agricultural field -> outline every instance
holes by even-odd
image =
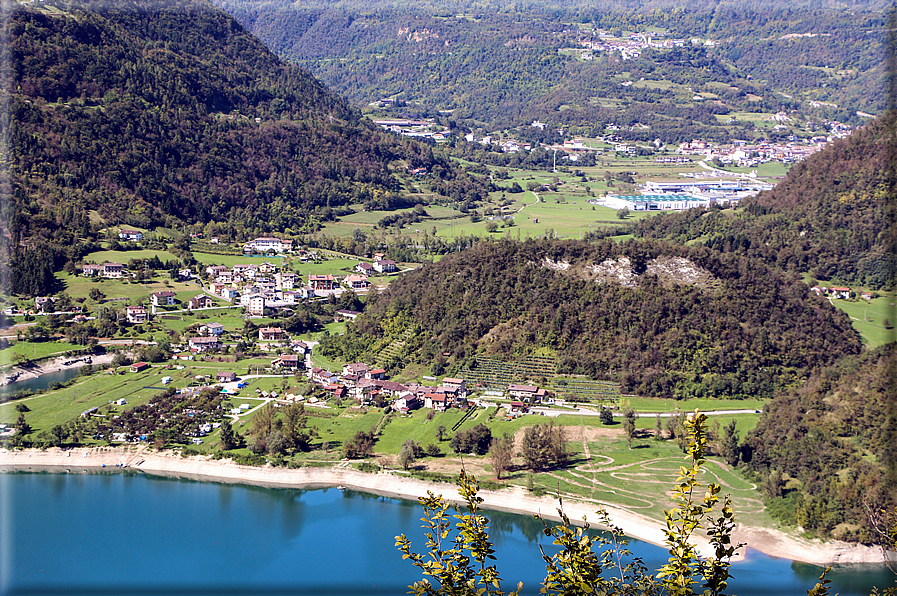
[[[57,272],[55,275],[61,289],[74,299],[87,298],[86,305],[94,302],[88,298],[92,289],[98,289],[106,296],[106,300],[115,298],[120,299],[121,305],[135,304],[138,300],[147,298],[153,293],[163,291],[173,291],[177,293],[179,300],[186,300],[202,292],[201,287],[195,282],[179,282],[168,279],[167,272],[158,272],[154,278],[142,283],[126,279],[114,279],[92,278],[69,274],[64,272]],[[122,255],[131,253],[116,253]]]
[[[869,300],[859,299],[853,300],[833,299],[832,304],[837,308],[843,311],[850,317],[852,325],[861,335],[866,346],[871,349],[895,341],[897,334],[894,329],[897,324],[897,305],[894,294],[881,292],[882,296]]]

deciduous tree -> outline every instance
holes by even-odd
[[[491,458],[492,465],[497,479],[501,479],[502,473],[509,471],[512,465],[514,453],[513,446],[513,438],[507,433],[502,436],[493,438],[491,444],[489,453]]]

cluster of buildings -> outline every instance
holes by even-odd
[[[428,385],[417,383],[400,383],[388,380],[384,369],[370,367],[364,363],[346,364],[340,372],[332,372],[320,367],[314,367],[308,373],[310,380],[338,399],[353,399],[360,405],[381,405],[389,403],[393,410],[404,413],[422,408],[444,411],[453,408],[467,409],[471,404],[469,389],[464,379],[445,377],[440,384]],[[511,399],[510,410],[515,414],[525,413],[530,405],[540,403],[550,403],[551,399],[545,389],[529,385],[510,384],[507,392]]]
[[[422,408],[427,408],[442,411],[452,408],[465,408],[469,407],[468,392],[464,379],[444,378],[441,384],[432,386],[415,383],[404,384],[388,380],[384,369],[373,368],[363,363],[346,364],[339,373],[330,372],[320,367],[314,367],[308,373],[310,380],[324,389],[338,399],[353,399],[360,405],[368,405],[388,402],[394,410],[405,413]]]
[[[607,196],[600,200],[591,198],[590,203],[599,204],[616,209],[625,208],[631,211],[674,210],[697,208],[707,208],[715,204],[734,206],[743,198],[771,188],[769,185],[753,181],[723,179],[710,177],[705,179],[685,179],[670,181],[652,181],[640,186],[640,194],[626,195],[615,194]]]
[[[445,142],[450,134],[449,129],[437,125],[434,120],[384,119],[386,120],[373,120],[375,124],[388,131],[405,136],[417,138],[429,139],[438,143]]]
[[[329,274],[309,274],[307,280],[292,271],[284,270],[268,261],[257,264],[239,264],[232,267],[220,266],[210,266],[204,269],[209,283],[208,290],[214,295],[230,303],[237,303],[245,307],[251,315],[262,316],[266,309],[286,308],[305,300],[319,296],[339,295],[346,289],[361,293],[369,291],[374,287],[368,277],[377,273],[384,274],[398,271],[398,264],[378,254],[372,263],[360,262],[351,274],[339,277]]]
[[[787,143],[779,143],[763,141],[752,143],[742,140],[734,140],[731,144],[719,145],[700,140],[681,143],[676,152],[680,156],[701,156],[707,159],[718,158],[721,163],[736,165],[740,167],[751,167],[767,162],[774,161],[787,164],[799,162],[822,149],[828,142],[843,135],[823,136],[815,136],[807,140],[802,141],[791,134]]]
[[[825,287],[821,287],[817,285],[811,288],[811,292],[818,296],[822,296],[831,299],[849,299],[857,295],[855,291],[848,287],[837,286]],[[870,300],[874,297],[870,291],[860,292],[859,297],[866,300]]]
[[[598,39],[580,40],[579,45],[586,51],[581,54],[581,58],[585,60],[592,59],[591,52],[618,52],[624,60],[638,58],[644,50],[651,48],[656,49],[671,49],[688,45],[715,45],[714,41],[707,41],[695,38],[690,40],[680,39],[665,39],[659,32],[637,33],[632,34],[625,38],[615,38],[608,32],[602,31],[597,33]]]

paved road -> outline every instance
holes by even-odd
[[[539,413],[545,416],[555,417],[563,415],[600,416],[600,411],[587,408],[574,408],[566,409],[533,407],[530,412]],[[738,410],[728,410],[702,411],[703,414],[711,416],[760,413],[760,410],[752,409],[742,409]],[[649,418],[658,416],[662,418],[677,416],[678,412],[637,412],[638,416]],[[622,417],[624,412],[614,411],[612,413],[614,417]]]

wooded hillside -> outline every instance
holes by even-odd
[[[389,97],[402,102],[401,112],[439,117],[439,110],[453,110],[447,121],[490,130],[527,125],[534,119],[592,136],[603,133],[605,124],[651,126],[650,131],[627,131],[649,142],[659,138],[666,142],[772,135],[775,131],[757,129],[747,120],[732,127],[714,117],[734,111],[807,110],[812,117],[858,123],[857,109],[879,114],[886,104],[883,40],[884,13],[854,4],[849,12],[820,3],[811,7],[770,3],[690,3],[684,5],[612,2],[597,6],[586,3],[536,2],[505,6],[434,1],[426,4],[341,2],[322,5],[278,0],[215,0],[280,55],[301,65],[358,106]],[[656,41],[683,39],[689,43],[676,49],[643,48],[638,54],[621,57],[619,52],[595,51],[582,56],[583,42],[603,42],[599,30],[628,40],[631,33],[655,31]],[[714,40],[710,46],[690,43],[692,38]],[[695,94],[706,94],[708,101],[693,102]],[[810,109],[805,100],[825,102]]]
[[[831,368],[815,370],[804,386],[787,391],[768,404],[756,428],[745,438],[743,452],[748,465],[761,476],[765,493],[772,501],[772,510],[785,520],[815,532],[850,540],[873,541],[873,534],[866,514],[897,505],[895,466],[897,461],[897,420],[894,409],[897,402],[897,346],[892,343],[874,351],[843,359]]]
[[[332,218],[332,207],[382,198],[400,189],[392,170],[408,167],[433,170],[443,181],[469,177],[449,162],[433,155],[429,148],[380,131],[304,71],[282,61],[227,14],[202,0],[172,3],[74,3],[28,7],[14,2],[4,23],[10,48],[5,65],[11,81],[7,126],[12,160],[10,172],[14,201],[3,219],[12,247],[73,247],[107,223],[148,228],[196,222],[222,222],[251,234],[314,231],[321,220]]]
[[[806,375],[812,368],[833,363],[840,355],[858,353],[861,344],[847,317],[822,299],[812,297],[801,280],[741,256],[700,248],[686,248],[652,242],[600,242],[532,241],[485,243],[422,268],[394,282],[384,294],[371,301],[363,316],[344,336],[323,342],[322,348],[350,359],[379,339],[412,328],[420,329],[409,342],[404,360],[432,364],[443,353],[450,353],[448,366],[456,371],[476,354],[493,355],[512,360],[541,349],[557,356],[559,372],[621,381],[624,392],[679,398],[708,395],[723,397],[770,397],[774,391]]]
[[[729,210],[691,210],[643,220],[636,226],[636,234],[645,238],[666,239],[681,242],[699,240],[708,247],[748,255],[785,269],[809,272],[818,279],[878,288],[895,284],[895,245],[894,207],[897,142],[895,113],[889,113],[793,167],[782,182],[772,190],[742,202],[736,214]]]

